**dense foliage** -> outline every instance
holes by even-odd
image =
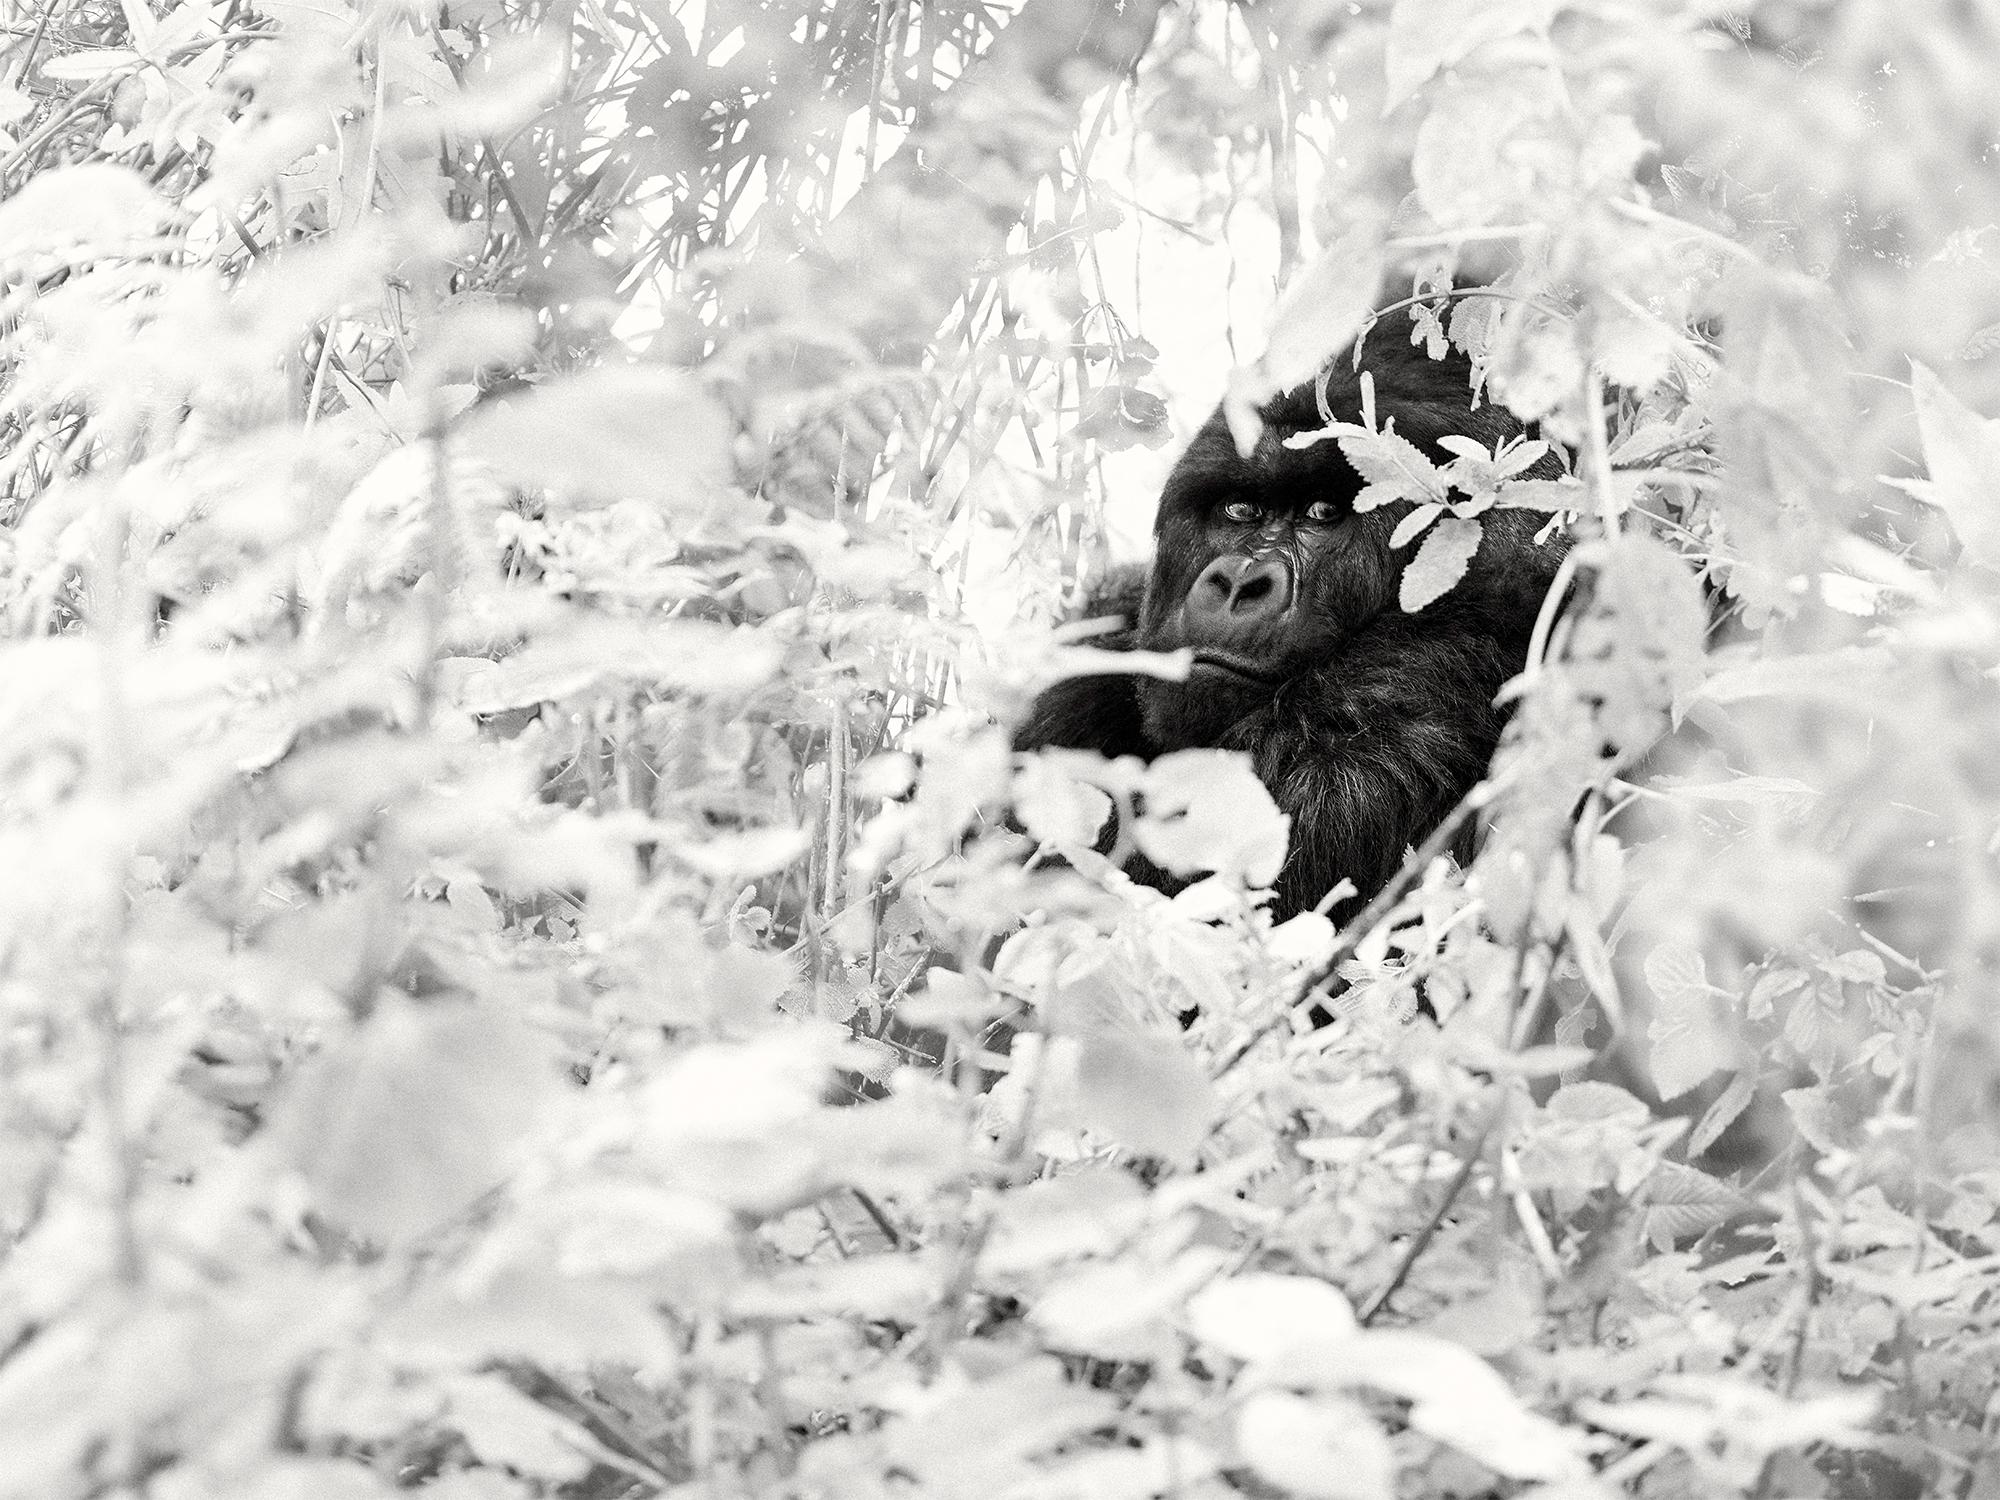
[[[0,45],[0,1496],[736,1495],[1191,1496],[2000,1494],[2000,870],[2000,421],[2000,25],[1951,0],[1569,6],[1560,0],[981,5],[789,0],[15,0]],[[1008,727],[1039,685],[1097,663],[1086,632],[1048,630],[1105,562],[1134,474],[1218,392],[1175,389],[1189,330],[1247,288],[1289,287],[1227,386],[1237,425],[1360,330],[1385,278],[1408,302],[1366,332],[1468,350],[1486,390],[1567,450],[1565,478],[1521,480],[1518,450],[1432,462],[1384,426],[1333,432],[1383,503],[1413,502],[1409,607],[1450,589],[1493,507],[1528,506],[1578,537],[1491,776],[1456,815],[1487,827],[1468,869],[1433,842],[1347,927],[1262,910],[1287,828],[1242,762],[1208,751],[1137,764],[1008,752]],[[1091,846],[1112,807],[1149,859],[1202,879],[1172,899],[1132,885]],[[1137,297],[1155,266],[1223,268],[1203,296]]]

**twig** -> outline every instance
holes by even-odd
[[[1251,1033],[1218,1067],[1213,1077],[1220,1079],[1234,1069],[1254,1048],[1288,1022],[1292,1009],[1333,976],[1339,963],[1354,952],[1364,937],[1393,909],[1410,883],[1451,847],[1466,821],[1496,793],[1499,783],[1483,780],[1466,793],[1418,848],[1412,851],[1389,881],[1337,935],[1329,955],[1315,969],[1296,982],[1296,991],[1277,1013]]]
[[[1504,1107],[1504,1098],[1492,1111],[1472,1142],[1457,1171],[1425,1224],[1412,1239],[1391,1278],[1370,1299],[1358,1315],[1359,1324],[1368,1326],[1405,1282],[1411,1270],[1433,1240],[1444,1219],[1466,1187],[1483,1153],[1486,1142]]]

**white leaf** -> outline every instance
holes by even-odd
[[[1358,514],[1400,500],[1442,505],[1448,496],[1448,485],[1438,467],[1409,440],[1389,429],[1373,432],[1364,430],[1344,431],[1338,441],[1342,453],[1364,481],[1364,487],[1353,501]]]
[[[1223,409],[1240,453],[1247,457],[1262,427],[1255,410],[1274,396],[1310,380],[1334,356],[1344,350],[1373,311],[1380,290],[1385,263],[1378,224],[1367,221],[1337,240],[1285,290],[1273,312],[1268,347],[1251,367],[1233,373]]]
[[[167,219],[172,209],[141,175],[125,167],[99,161],[37,174],[0,205],[0,258],[46,247],[75,243],[115,245],[150,232]]]
[[[1214,1087],[1207,1074],[1178,1041],[1105,1030],[1084,1037],[1077,1063],[1078,1096],[1083,1122],[1139,1154],[1178,1163],[1191,1159],[1206,1137],[1214,1116]]]
[[[1525,1407],[1491,1365],[1464,1348],[1433,1336],[1400,1330],[1368,1331],[1335,1342],[1292,1349],[1264,1373],[1290,1385],[1348,1387],[1364,1384],[1411,1401],[1410,1424],[1512,1479],[1557,1481],[1579,1478],[1586,1472],[1576,1435]]]
[[[1346,1296],[1328,1282],[1313,1277],[1255,1272],[1212,1283],[1190,1300],[1187,1310],[1191,1331],[1203,1341],[1245,1362],[1269,1358],[1302,1339],[1334,1339],[1354,1333],[1358,1324]]]
[[[811,836],[804,828],[772,827],[719,833],[699,842],[676,843],[672,851],[679,859],[710,878],[742,881],[774,874],[790,865],[810,848]]]
[[[558,1070],[549,1040],[489,1006],[444,1002],[384,1002],[357,1032],[320,1052],[291,1080],[272,1127],[285,1155],[304,1173],[316,1206],[342,1226],[380,1242],[431,1231],[503,1181],[516,1163],[518,1150],[556,1094]]]
[[[74,53],[52,59],[42,65],[42,72],[48,77],[65,81],[89,81],[140,65],[142,60],[136,53],[123,49],[97,49]]]
[[[1566,925],[1572,954],[1587,983],[1616,1023],[1622,1012],[1615,970],[1595,914],[1586,899],[1579,894],[1571,903]]]
[[[1089,1263],[1041,1295],[1033,1304],[1029,1319],[1053,1348],[1111,1358],[1154,1357],[1168,1329],[1167,1318],[1179,1307],[1191,1281],[1213,1272],[1214,1252],[1193,1249],[1168,1266],[1150,1264],[1135,1252],[1122,1259]]]
[[[1417,506],[1399,522],[1392,533],[1389,544],[1392,549],[1400,549],[1416,538],[1443,512],[1443,508],[1435,504],[1423,504]]]
[[[1076,757],[1058,752],[1028,756],[1015,776],[1014,791],[1015,808],[1031,835],[1041,842],[1073,847],[1092,848],[1113,808],[1109,794],[1072,773]]]
[[[1268,887],[1283,866],[1290,824],[1241,753],[1207,749],[1174,752],[1153,762],[1143,779],[1144,811],[1134,824],[1134,838],[1143,853],[1165,868],[1179,874],[1207,871],[1236,876],[1252,887]]]
[[[1339,1398],[1310,1399],[1283,1391],[1263,1391],[1250,1396],[1237,1414],[1236,1441],[1243,1458],[1262,1479],[1289,1492],[1316,1500],[1394,1500],[1396,1467],[1393,1451],[1378,1423],[1356,1402]]]
[[[1662,1001],[1688,1003],[1704,1000],[1710,992],[1703,954],[1691,945],[1681,942],[1662,942],[1654,947],[1645,959],[1644,970],[1648,984]]]
[[[1443,68],[1453,66],[1483,44],[1524,31],[1545,31],[1559,6],[1556,0],[1399,0],[1393,8],[1385,57],[1388,86],[1383,109],[1385,116]]]
[[[1912,390],[1924,453],[1930,476],[1928,483],[1907,482],[1902,486],[1917,498],[1945,511],[1971,560],[1990,567],[2000,567],[2000,420],[1986,418],[1961,403],[1930,369],[1912,361]]]
[[[681,372],[655,366],[627,365],[592,369],[556,379],[529,392],[484,406],[464,426],[465,435],[510,477],[531,486],[547,488],[576,503],[597,504],[629,498],[650,500],[678,511],[701,511],[716,505],[733,484],[735,424],[722,406]]]
[[[1436,524],[1426,537],[1416,556],[1405,569],[1399,591],[1399,602],[1403,611],[1413,613],[1421,610],[1450,590],[1465,574],[1480,544],[1482,534],[1481,523],[1475,519],[1449,517]]]

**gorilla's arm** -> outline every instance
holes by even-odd
[[[1057,747],[1099,751],[1108,757],[1153,754],[1144,734],[1134,677],[1129,674],[1075,677],[1058,682],[1039,694],[1026,720],[1015,730],[1014,743],[1018,751]],[[1125,624],[1118,630],[1091,639],[1086,643],[1103,650],[1133,650],[1148,568],[1129,565],[1114,569],[1092,589],[1073,620],[1120,617]]]
[[[1277,885],[1279,911],[1309,909],[1343,876],[1353,880],[1363,900],[1381,888],[1399,867],[1407,848],[1422,842],[1485,771],[1506,717],[1493,700],[1523,660],[1526,642],[1492,626],[1478,607],[1455,607],[1448,598],[1415,615],[1382,616],[1326,665],[1287,684],[1272,704],[1238,723],[1224,738],[1225,747],[1247,750],[1278,805],[1293,818],[1290,853]],[[1352,900],[1334,907],[1335,919],[1352,914]]]

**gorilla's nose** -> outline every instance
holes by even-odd
[[[1211,562],[1197,578],[1188,595],[1187,608],[1191,626],[1227,633],[1276,622],[1292,605],[1293,581],[1290,569],[1281,559],[1270,557],[1258,560],[1242,555],[1226,555]]]

